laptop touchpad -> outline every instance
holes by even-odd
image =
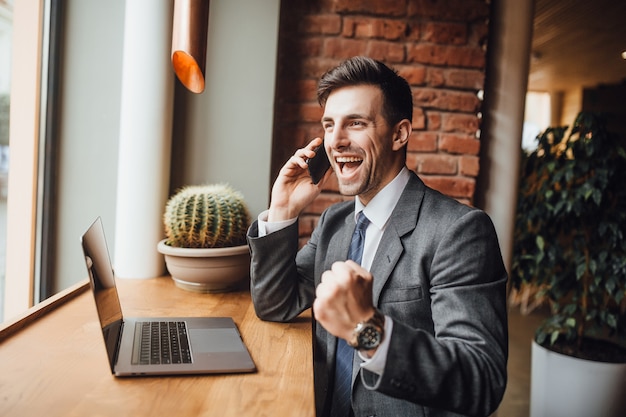
[[[237,331],[233,329],[190,329],[189,333],[193,353],[210,353],[233,352],[237,352],[244,351],[244,347],[240,337]]]

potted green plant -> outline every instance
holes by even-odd
[[[216,292],[227,291],[237,288],[249,277],[250,255],[246,240],[246,234],[250,221],[249,211],[241,193],[224,184],[210,184],[184,187],[171,196],[166,205],[163,219],[166,238],[159,242],[157,246],[159,252],[164,254],[167,268],[177,286],[189,290],[199,292]]]
[[[602,115],[582,112],[576,118],[570,131],[567,126],[549,128],[539,136],[537,149],[523,157],[515,224],[511,278],[515,289],[528,284],[537,290],[537,296],[547,300],[551,314],[537,330],[532,350],[531,416],[626,416],[626,402],[623,393],[626,379],[626,152],[615,135],[606,130]],[[612,370],[607,382],[600,381],[598,368]],[[583,365],[583,375],[574,374],[574,359]],[[564,365],[565,369],[556,372],[554,362],[545,362],[552,358]],[[564,389],[564,394],[558,394],[555,389]]]

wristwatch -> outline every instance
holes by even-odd
[[[385,317],[378,309],[375,309],[374,315],[368,320],[357,324],[354,330],[352,339],[348,341],[348,345],[358,350],[371,350],[377,348],[383,340]]]

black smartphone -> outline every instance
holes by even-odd
[[[314,157],[307,160],[308,168],[313,183],[316,184],[320,182],[326,172],[331,166],[324,146],[323,144],[316,149],[316,154]]]

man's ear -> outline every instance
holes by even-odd
[[[408,119],[404,119],[396,124],[393,137],[393,150],[396,151],[407,145],[410,136],[412,131],[412,123]]]

